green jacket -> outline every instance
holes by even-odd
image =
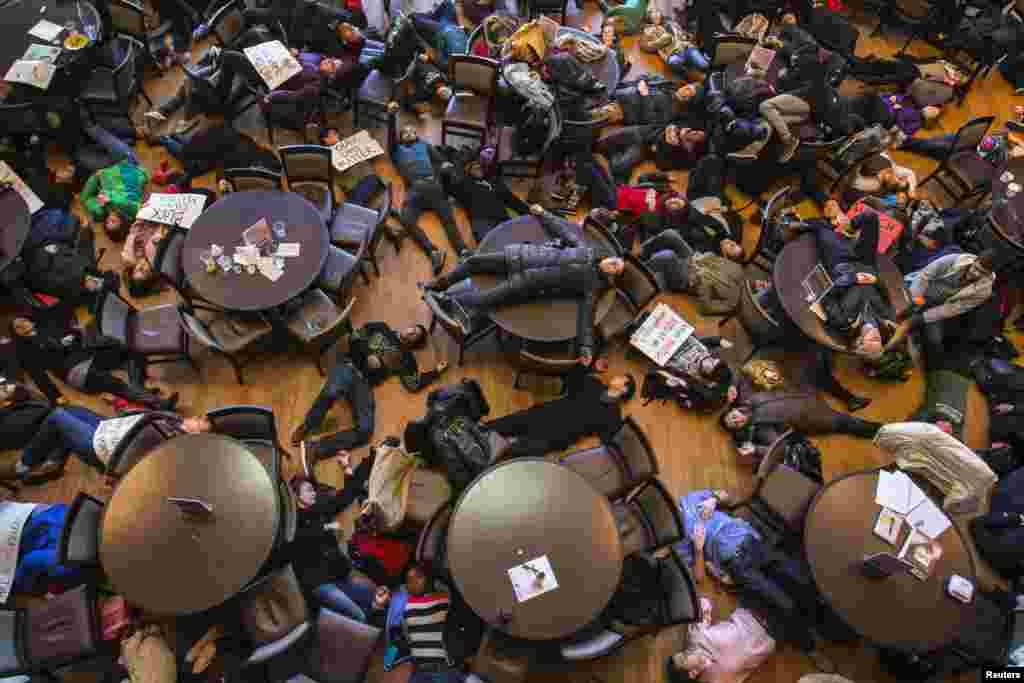
[[[81,193],[80,198],[91,218],[98,221],[103,220],[109,210],[115,210],[131,222],[141,207],[142,199],[149,176],[144,168],[128,160],[124,160],[114,165],[95,172],[87,181]],[[110,200],[108,206],[102,206],[97,198],[100,193],[106,194]]]

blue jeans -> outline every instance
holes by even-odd
[[[710,67],[710,61],[701,50],[695,47],[691,47],[678,51],[669,56],[668,65],[673,72],[679,75],[686,75],[690,70],[703,71],[707,71]]]
[[[161,136],[158,141],[176,160],[184,162],[184,143],[176,136]]]
[[[368,586],[356,583],[346,579],[346,581],[327,583],[316,588],[315,593],[317,600],[329,609],[362,623],[367,623],[366,611],[372,604],[374,597],[373,593]]]
[[[465,679],[464,675],[461,671],[454,669],[450,669],[442,671],[424,671],[414,670],[409,680],[410,683],[463,683]]]
[[[114,158],[119,162],[126,159],[139,166],[139,162],[131,146],[116,136],[100,126],[94,124],[85,128],[85,133],[95,142],[102,147]]]
[[[103,418],[85,407],[72,406],[55,408],[42,422],[36,434],[23,451],[21,461],[23,465],[31,468],[54,456],[59,450],[59,458],[65,458],[68,452],[72,451],[85,458],[97,459],[93,446],[94,435]]]
[[[349,450],[367,444],[373,433],[375,422],[375,402],[372,388],[359,371],[348,361],[339,359],[306,416],[303,423],[304,429],[308,435],[318,430],[324,418],[335,402],[341,399],[348,399],[355,424],[352,429],[339,431],[314,443],[307,444],[315,462],[324,457],[328,457],[340,450]]]

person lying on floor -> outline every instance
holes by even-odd
[[[712,252],[699,252],[689,245],[676,230],[668,229],[641,244],[640,257],[655,275],[663,289],[679,293],[686,293],[696,297],[699,312],[704,315],[721,315],[731,313],[739,304],[741,288],[745,279],[745,271],[742,264]]]
[[[447,253],[436,247],[419,225],[419,221],[425,211],[433,211],[438,215],[449,241],[460,257],[468,252],[468,248],[459,231],[455,217],[453,204],[442,184],[440,174],[446,163],[451,164],[434,145],[420,138],[414,126],[403,126],[400,132],[397,128],[397,115],[399,104],[391,101],[388,105],[389,118],[388,131],[388,147],[392,161],[405,183],[405,194],[399,220],[405,230],[431,260],[433,274],[438,275],[443,269]]]
[[[144,220],[136,219],[129,230],[121,254],[121,259],[124,266],[123,276],[130,295],[137,298],[146,295],[154,290],[160,279],[159,274],[153,267],[160,245],[169,236],[169,226]]]
[[[701,412],[711,412],[732,403],[738,395],[733,370],[716,354],[720,347],[728,347],[729,342],[720,337],[703,337],[698,340],[706,348],[704,353],[685,365],[670,364],[647,373],[641,395],[646,403],[655,400],[674,400],[681,408]]]
[[[577,342],[580,363],[588,367],[593,360],[595,349],[594,326],[594,308],[599,292],[611,285],[624,269],[624,261],[620,257],[605,256],[594,249],[584,245],[579,226],[556,216],[535,203],[530,209],[543,228],[557,242],[538,245],[521,243],[508,245],[500,252],[472,254],[448,274],[439,276],[425,285],[425,299],[450,317],[468,333],[473,313],[489,310],[501,305],[529,299],[542,291],[554,297],[560,293],[578,297]],[[442,290],[473,275],[489,273],[505,277],[504,282],[487,290],[474,290],[471,296],[462,298],[457,306]]]
[[[613,93],[612,102],[590,111],[590,120],[602,122],[607,125],[621,124],[626,126],[659,124],[666,125],[684,116],[699,100],[701,87],[693,84],[683,84],[658,78],[645,79],[619,84],[619,88]]]
[[[484,161],[493,162],[493,147],[485,147],[480,149],[464,148],[456,151],[451,160],[451,166],[442,165],[441,177],[445,190],[466,212],[470,219],[471,230],[478,243],[495,227],[510,218],[509,209],[525,212],[525,204],[508,187],[500,174],[492,172],[489,176],[484,169]]]
[[[886,156],[877,156],[861,165],[843,197],[851,202],[862,196],[870,195],[879,197],[897,206],[907,206],[910,200],[917,198],[917,177],[912,169],[898,165]]]
[[[118,345],[104,345],[102,341],[90,342],[86,340],[83,330],[76,325],[63,323],[52,316],[45,320],[37,320],[21,317],[15,318],[11,324],[17,363],[30,377],[52,403],[67,403],[62,394],[48,373],[52,372],[75,389],[91,394],[108,393],[156,410],[173,411],[177,403],[177,393],[166,399],[133,383],[125,382],[111,373],[131,361],[139,362]]]
[[[86,133],[98,144],[104,147],[112,158],[119,159],[114,165],[97,171],[87,180],[80,194],[80,200],[91,220],[102,222],[108,236],[115,241],[122,240],[140,208],[150,176],[129,145],[107,131],[93,124],[86,128]]]
[[[738,396],[730,409],[721,415],[720,425],[730,434],[741,464],[757,466],[768,453],[771,445],[789,429],[794,429],[808,435],[837,433],[871,439],[882,425],[832,409],[815,388],[809,387],[794,391],[754,392],[748,379],[744,375],[738,385]]]
[[[392,663],[392,668],[402,661],[411,660],[413,664],[413,672],[409,679],[410,683],[463,683],[465,675],[454,666],[445,643],[445,627],[450,607],[449,594],[435,590],[428,566],[417,563],[406,572],[405,590],[393,594],[386,587],[378,589],[370,616],[370,623],[386,630],[386,648],[393,647],[400,634],[409,655]]]
[[[484,423],[485,427],[517,442],[513,449],[520,454],[531,454],[539,457],[549,453],[568,449],[583,437],[596,435],[607,441],[622,427],[622,406],[636,394],[636,383],[632,375],[620,375],[612,378],[607,385],[587,369],[577,368],[565,377],[565,395]]]
[[[234,129],[230,124],[202,125],[185,135],[160,136],[157,141],[171,156],[183,163],[186,180],[197,177],[219,168],[243,168],[256,167],[279,173],[282,169],[281,163],[276,154],[276,149]]]
[[[435,99],[443,105],[449,101],[453,94],[447,74],[431,61],[427,52],[421,52],[413,62],[404,86],[406,91],[400,99],[400,103],[405,110],[417,113],[421,118],[426,119],[433,109],[433,103]]]
[[[313,463],[338,451],[353,449],[368,443],[374,431],[375,417],[375,403],[372,389],[394,375],[398,375],[404,388],[410,392],[417,392],[436,381],[447,368],[447,362],[442,362],[433,370],[420,373],[413,351],[424,346],[428,337],[427,330],[421,325],[412,326],[397,332],[382,322],[370,322],[350,334],[348,352],[338,352],[335,364],[319,394],[300,425],[293,430],[290,440],[293,445],[301,444],[309,449]],[[321,424],[335,402],[343,398],[349,401],[356,426],[350,430],[342,431],[313,443],[306,443],[306,438],[319,430]]]
[[[659,170],[666,171],[692,167],[705,153],[707,146],[707,137],[703,130],[670,124],[665,126],[655,124],[630,126],[617,129],[597,141],[595,151],[607,157],[613,179],[620,184],[628,184],[634,166],[644,161],[653,160]]]
[[[105,467],[125,436],[148,413],[143,413],[111,418],[104,417],[84,407],[66,405],[54,409],[41,424],[38,431],[22,452],[21,457],[0,469],[0,479],[21,481],[26,484],[41,483],[60,476],[70,453],[74,453],[84,461],[100,468]],[[170,413],[158,412],[156,417],[163,432],[170,434],[210,432],[211,426],[209,419],[204,416],[182,418]]]
[[[640,48],[647,52],[657,53],[672,72],[683,78],[690,78],[692,73],[700,79],[710,68],[710,59],[699,49],[697,37],[691,32],[683,28],[678,22],[664,17],[656,3],[650,3],[647,9],[647,23],[640,40]]]

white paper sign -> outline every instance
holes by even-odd
[[[907,515],[906,520],[910,526],[932,539],[936,539],[951,526],[950,520],[943,512],[931,499],[927,497]]]
[[[274,40],[244,49],[244,53],[269,88],[274,91],[289,79],[302,71],[302,66],[298,61],[281,42]]]
[[[630,343],[660,366],[663,366],[692,334],[695,329],[665,304],[659,303],[647,318],[643,324],[631,337]]]
[[[301,252],[301,243],[279,243],[275,255],[279,257],[298,257]]]
[[[201,213],[205,203],[205,196],[196,194],[179,194],[153,193],[138,213],[138,218],[167,225],[177,225],[188,229]]]
[[[31,61],[17,60],[10,68],[3,79],[8,82],[19,83],[32,86],[42,90],[47,90],[56,72],[55,66],[51,63],[40,61]]]
[[[56,40],[64,30],[64,26],[57,24],[44,19],[38,22],[35,26],[28,31],[29,34],[42,40],[48,42],[52,42]]]
[[[547,556],[543,555],[538,558],[509,569],[508,573],[518,602],[523,602],[558,588],[558,583],[552,567]]]
[[[38,506],[34,504],[9,502],[1,502],[0,507],[0,531],[3,535],[0,544],[0,602],[6,602],[10,594],[15,576],[22,530],[32,512]]]
[[[361,130],[356,134],[338,142],[332,149],[332,163],[337,171],[343,172],[359,163],[375,158],[384,154],[384,150],[366,130]]]
[[[0,182],[10,183],[15,191],[19,194],[26,203],[31,214],[33,214],[43,207],[43,202],[15,172],[4,162],[0,160]]]

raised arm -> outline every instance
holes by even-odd
[[[555,215],[538,204],[534,204],[530,208],[533,215],[537,218],[545,232],[553,238],[559,239],[571,247],[578,247],[583,246],[582,231],[579,225]]]

